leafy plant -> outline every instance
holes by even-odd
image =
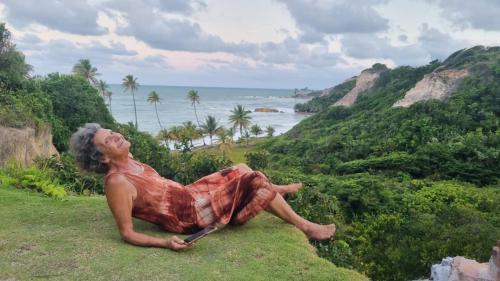
[[[35,166],[24,168],[14,162],[9,162],[0,172],[0,186],[3,188],[11,187],[23,189],[29,189],[41,192],[50,197],[57,199],[62,199],[67,196],[67,193],[64,186],[60,185],[58,181],[51,179],[46,170],[39,169]]]

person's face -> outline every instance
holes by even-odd
[[[104,157],[103,162],[107,162],[111,159],[124,156],[129,154],[130,143],[119,133],[114,132],[108,129],[99,129],[96,133],[94,137],[94,143],[99,149],[103,153]]]

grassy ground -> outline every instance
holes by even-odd
[[[227,157],[234,163],[245,163],[246,161],[245,157],[245,153],[252,150],[254,146],[265,141],[268,138],[264,137],[259,138],[251,138],[247,146],[246,142],[242,143],[234,144],[231,148],[227,153]],[[221,155],[221,153],[215,145],[212,147],[201,147],[196,149],[195,151],[201,151],[219,155]]]
[[[238,227],[228,227],[201,240],[190,250],[183,252],[175,252],[164,249],[135,247],[121,241],[113,220],[103,197],[70,197],[66,200],[59,201],[31,192],[22,190],[0,189],[0,280],[207,280],[368,280],[358,273],[338,267],[316,256],[304,235],[296,229],[267,214],[261,214],[244,226]],[[171,235],[148,223],[135,221],[136,230],[160,237]]]

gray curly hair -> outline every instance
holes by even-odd
[[[102,129],[100,125],[96,123],[88,123],[79,128],[78,131],[73,134],[70,140],[70,149],[71,153],[75,156],[77,164],[83,169],[87,171],[99,173],[106,173],[109,168],[107,164],[100,161],[103,155],[94,143],[94,137],[97,130]]]

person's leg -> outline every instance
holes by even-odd
[[[335,234],[336,229],[335,224],[325,225],[320,225],[309,221],[301,217],[297,214],[293,210],[279,193],[278,193],[274,199],[268,206],[265,210],[284,220],[285,221],[294,225],[307,235],[310,239],[325,240],[331,237]]]
[[[275,190],[265,175],[258,171],[254,171],[251,173],[242,173],[252,177],[252,179],[249,183],[242,186],[245,192],[249,192],[254,195],[247,194],[242,197],[250,199],[241,210],[237,210],[238,213],[233,221],[239,223],[244,223],[248,217],[254,217],[258,205],[262,203],[258,201],[265,197],[266,203],[269,202],[265,210],[284,220],[286,222],[293,224],[307,235],[310,239],[325,240],[334,235],[336,229],[334,224],[326,225],[320,225],[309,221],[297,215],[284,199],[280,193]]]
[[[294,193],[298,191],[299,189],[303,187],[303,183],[295,183],[287,185],[278,185],[271,183],[273,189],[277,191],[282,196],[288,193]],[[239,170],[240,173],[253,172],[253,170],[245,164],[241,163],[234,166],[232,167],[235,169]]]

